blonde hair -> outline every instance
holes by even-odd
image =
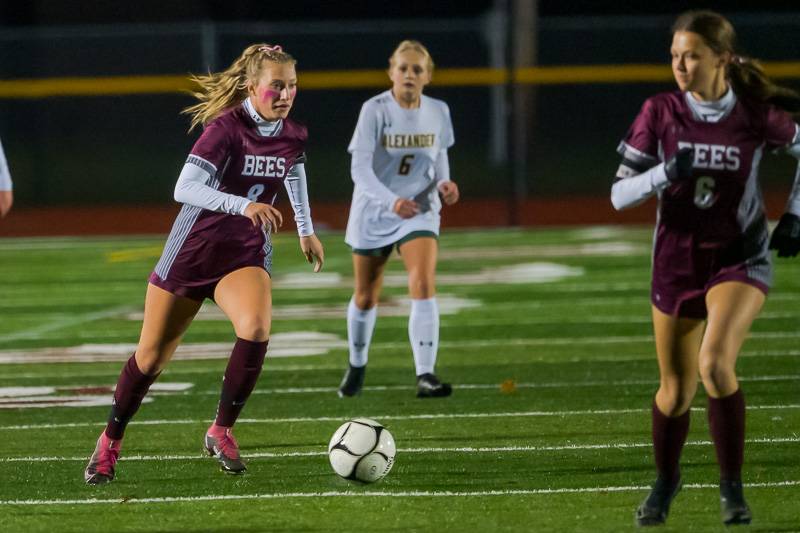
[[[427,48],[420,42],[416,40],[402,40],[389,58],[389,65],[390,71],[394,66],[396,55],[409,50],[413,50],[423,55],[426,60],[426,67],[430,75],[433,76],[434,66],[434,62]]]
[[[190,79],[199,86],[201,90],[191,93],[200,102],[187,107],[181,113],[191,115],[191,123],[189,131],[200,125],[205,125],[225,110],[243,101],[247,96],[248,82],[254,83],[259,79],[265,61],[281,64],[290,63],[295,65],[296,61],[290,54],[283,51],[279,45],[270,45],[262,43],[248,46],[236,60],[225,71],[203,75],[192,75]]]

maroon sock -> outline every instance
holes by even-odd
[[[668,417],[659,410],[655,402],[653,402],[652,411],[652,435],[655,460],[658,476],[668,483],[673,484],[679,482],[680,476],[679,459],[688,434],[690,419],[690,409],[676,417]]]
[[[711,434],[715,445],[718,462],[720,466],[720,478],[729,481],[740,481],[743,462],[745,427],[745,402],[743,394],[740,389],[733,394],[723,398],[708,398],[708,417]]]
[[[228,363],[223,380],[222,390],[215,422],[218,426],[229,427],[233,426],[246,401],[254,388],[261,372],[267,349],[268,341],[258,342],[237,338]]]
[[[142,373],[136,364],[135,354],[129,358],[123,369],[117,383],[113,398],[111,411],[105,433],[111,440],[118,440],[122,439],[127,424],[137,411],[150,387],[160,374],[148,375]]]

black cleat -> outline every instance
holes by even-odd
[[[671,503],[681,488],[681,483],[679,479],[674,485],[666,483],[660,476],[655,482],[651,491],[645,500],[637,509],[635,518],[637,526],[652,526],[664,524],[668,514]]]
[[[447,383],[441,383],[435,375],[430,373],[428,373],[417,376],[417,397],[420,398],[446,397],[451,395],[452,391],[451,385]]]
[[[364,382],[365,376],[366,365],[358,368],[348,364],[348,367],[338,390],[338,397],[351,397],[360,394]]]
[[[730,481],[722,480],[720,483],[720,499],[722,519],[725,525],[750,524],[752,519],[752,515],[743,495],[743,487],[741,481]]]

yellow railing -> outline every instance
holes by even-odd
[[[11,99],[31,99],[61,96],[113,96],[120,95],[185,93],[196,87],[185,75],[161,75],[157,76],[130,76],[74,77],[0,80],[0,98]],[[513,71],[514,83],[534,85],[613,83],[669,82],[673,78],[669,66],[646,64],[617,65],[545,66],[521,68]],[[299,84],[302,90],[345,89],[358,89],[387,87],[389,83],[386,72],[382,70],[299,71]],[[510,72],[506,69],[488,68],[441,68],[435,72],[433,84],[437,86],[488,86],[506,84]],[[763,64],[767,74],[775,79],[800,79],[800,62],[771,62]]]

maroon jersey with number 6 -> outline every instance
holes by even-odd
[[[697,116],[681,91],[658,94],[646,101],[618,150],[623,157],[645,169],[670,159],[680,148],[691,147],[694,151],[692,177],[670,185],[659,193],[658,219],[653,253],[653,302],[665,312],[674,313],[681,308],[681,300],[702,298],[710,287],[722,281],[735,280],[753,284],[766,291],[772,277],[771,260],[767,249],[768,233],[763,201],[758,181],[759,163],[764,152],[791,144],[797,135],[797,125],[788,113],[770,105],[737,100],[730,111],[717,122],[708,122]],[[704,304],[700,301],[689,315],[703,316]]]

